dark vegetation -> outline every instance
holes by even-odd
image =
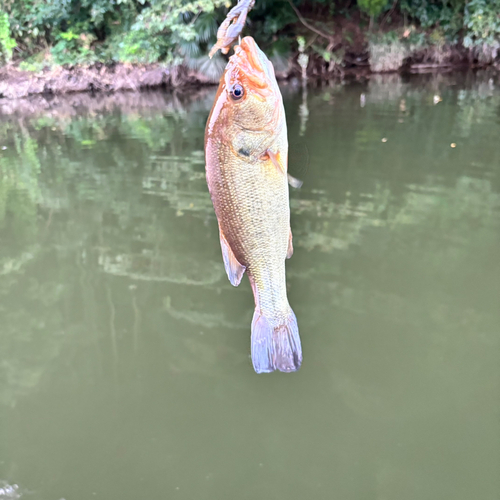
[[[395,71],[407,67],[419,68],[452,65],[463,63],[478,65],[497,64],[500,58],[500,0],[257,0],[244,33],[254,36],[273,62],[279,74],[300,73],[299,62],[307,68],[307,74],[325,77],[344,74],[350,68],[369,67],[376,72]],[[215,0],[4,0],[0,8],[0,56],[5,81],[8,67],[31,73],[49,72],[62,67],[69,71],[74,67],[95,68],[82,87],[115,89],[112,84],[100,84],[98,75],[113,71],[117,64],[164,68],[168,75],[158,73],[152,81],[126,83],[130,76],[122,78],[121,88],[162,84],[174,85],[192,78],[201,81],[217,81],[225,64],[225,57],[219,54],[211,60],[206,55],[215,38],[217,28],[235,1]],[[47,79],[59,77],[51,73],[39,86],[43,91]]]

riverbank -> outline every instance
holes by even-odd
[[[396,73],[448,72],[455,70],[491,68],[492,72],[500,72],[500,46],[484,44],[467,49],[462,42],[450,44],[437,37],[434,32],[424,32],[412,27],[406,28],[398,23],[372,33],[366,33],[363,28],[362,19],[338,17],[331,22],[329,34],[319,31],[320,35],[312,36],[298,26],[295,45],[289,42],[289,49],[283,54],[277,53],[272,44],[261,46],[273,63],[279,81],[301,76],[304,70],[310,80],[320,81],[368,78],[373,74]],[[210,61],[205,53],[199,55],[196,64],[187,55],[182,64],[115,62],[95,62],[91,64],[58,64],[48,49],[35,61],[17,59],[0,68],[0,99],[18,99],[36,95],[58,95],[85,92],[102,92],[135,91],[151,88],[167,88],[172,89],[217,84],[226,62],[220,54]],[[328,47],[322,47],[329,40]]]
[[[163,109],[168,114],[184,114],[187,109],[193,110],[192,102],[196,101],[199,106],[209,108],[213,102],[215,87],[206,85],[205,86],[181,87],[171,91],[164,91],[157,89],[137,91],[97,92],[84,92],[60,94],[41,94],[19,99],[0,99],[0,122],[42,118],[54,120],[62,126],[79,116],[94,116],[112,113],[117,111],[144,116]],[[422,73],[410,75],[390,74],[368,74],[354,78],[346,78],[344,82],[309,81],[312,94],[318,86],[324,90],[324,96],[330,99],[344,88],[356,88],[359,94],[360,106],[364,106],[367,102],[394,102],[397,107],[401,104],[401,100],[407,99],[416,92],[436,96],[435,102],[440,102],[440,96],[456,86],[468,89],[485,102],[494,90],[500,86],[500,73],[488,67],[484,70]],[[292,77],[280,83],[281,90],[284,97],[300,93],[301,82],[299,78]]]
[[[181,67],[170,69],[159,64],[142,65],[122,64],[105,65],[100,63],[89,66],[78,65],[66,67],[59,66],[37,72],[24,71],[15,66],[0,68],[0,98],[7,99],[15,99],[38,95],[56,95],[83,92],[101,92],[136,91],[146,88],[169,87],[175,88],[180,85],[208,83],[200,75],[196,75]]]
[[[136,0],[92,2],[83,5],[76,0],[48,2],[26,0],[26,2],[11,2],[0,8],[0,67],[0,98],[11,99],[44,94],[54,95],[87,91],[98,92],[132,91],[156,87],[174,88],[217,83],[228,59],[218,53],[210,60],[207,56],[217,37],[217,30],[236,1],[214,0],[159,0],[153,4]],[[389,0],[341,0],[337,2],[290,0],[256,2],[249,15],[243,33],[252,35],[274,65],[278,78],[285,79],[304,74],[312,80],[336,80],[373,73],[447,71],[457,68],[500,67],[500,0],[456,1],[452,9],[445,0],[396,2]]]
[[[40,95],[50,96],[86,92],[97,92],[112,93],[122,91],[136,91],[157,88],[175,89],[189,87],[199,87],[211,85],[215,83],[202,75],[181,66],[172,69],[158,64],[143,65],[121,64],[105,65],[100,63],[90,66],[57,67],[37,72],[24,71],[15,66],[0,68],[0,101],[25,98]],[[311,69],[308,73],[310,78],[315,81],[333,79],[339,80],[348,79],[368,79],[372,75],[390,73],[386,71],[373,71],[368,64],[351,65],[342,67],[342,71],[335,74],[324,73],[317,65],[311,65]],[[470,68],[481,68],[485,65],[469,65],[462,59],[458,58],[448,62],[438,63],[431,61],[408,64],[398,72],[402,73],[445,72]],[[300,75],[295,61],[290,61],[287,70],[279,72],[278,78],[283,81]],[[499,67],[491,65],[491,72],[499,72]]]

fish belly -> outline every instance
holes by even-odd
[[[289,230],[289,207],[287,179],[281,172],[275,172],[274,165],[263,162],[254,163],[235,162],[231,165],[224,165],[207,173],[207,177],[213,203],[220,227],[236,258],[252,274],[257,278],[261,273],[263,267],[272,268],[285,261],[288,246]]]

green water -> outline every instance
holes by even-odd
[[[46,101],[0,101],[0,192],[0,487],[18,485],[15,494],[0,490],[0,497],[36,500],[140,499],[261,500],[337,499],[342,500],[499,500],[500,492],[500,80],[496,74],[424,76],[404,81],[396,77],[309,89],[307,101],[294,83],[283,87],[289,129],[291,173],[305,182],[301,189],[290,192],[295,254],[287,263],[289,298],[298,318],[304,353],[302,369],[296,374],[255,375],[249,356],[253,299],[246,278],[239,288],[231,287],[223,269],[217,227],[204,179],[203,131],[215,90],[180,96],[157,93],[100,96],[78,95]]]

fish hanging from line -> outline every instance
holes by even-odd
[[[245,271],[249,277],[255,301],[255,308],[251,329],[251,352],[254,369],[258,373],[278,371],[289,372],[296,371],[302,363],[302,353],[297,321],[287,299],[285,268],[285,259],[291,257],[293,252],[288,191],[288,183],[295,184],[300,183],[287,175],[288,150],[287,129],[282,98],[272,64],[251,37],[245,37],[230,58],[221,80],[207,124],[205,136],[206,174],[210,193],[219,224],[220,241],[225,268],[230,281],[234,286],[238,286]]]

